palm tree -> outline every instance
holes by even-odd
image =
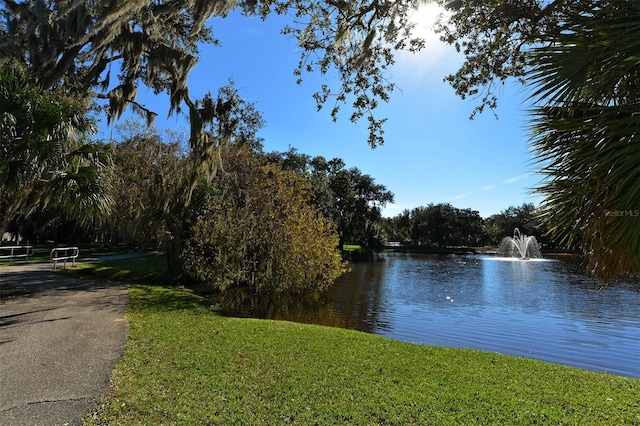
[[[92,121],[86,118],[86,111],[81,104],[57,91],[46,91],[29,82],[22,69],[15,66],[7,66],[0,71],[0,235],[3,235],[8,223],[20,216],[27,216],[36,209],[48,205],[61,207],[72,217],[87,222],[103,217],[109,206],[109,159],[108,150],[100,144],[83,141],[81,136],[94,128]]]
[[[534,84],[533,146],[545,177],[536,190],[545,197],[542,211],[551,233],[568,245],[579,243],[590,261],[590,269],[595,275],[608,281],[621,274],[636,274],[640,272],[640,153],[640,6],[634,1],[594,1],[591,11],[571,16],[564,23],[556,42],[533,50],[528,76]]]

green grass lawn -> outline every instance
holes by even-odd
[[[413,345],[355,331],[280,321],[232,318],[219,315],[207,300],[187,291],[146,284],[133,284],[130,289],[131,299],[127,315],[130,337],[124,353],[112,376],[113,389],[101,403],[98,411],[87,418],[88,424],[147,425],[236,425],[309,424],[331,425],[416,424],[598,424],[605,425],[640,424],[640,380],[598,373],[532,360],[470,350]],[[124,276],[137,281],[154,281],[148,270],[161,262],[161,256],[151,256],[146,259],[108,262],[101,266],[91,265],[93,277],[115,278]]]
[[[166,284],[168,283],[166,272],[166,262],[164,254],[160,253],[153,253],[130,258],[100,262],[89,264],[77,264],[76,268],[63,270],[58,272],[69,275],[79,275],[91,278],[130,283],[143,283]]]

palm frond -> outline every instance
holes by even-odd
[[[574,16],[565,23],[566,27],[555,45],[535,49],[532,54],[530,76],[535,88],[531,97],[537,101],[532,120],[532,145],[542,172],[545,177],[536,190],[545,197],[542,210],[551,234],[568,245],[580,243],[590,262],[591,271],[600,278],[611,281],[619,274],[640,274],[640,144],[640,7],[632,1],[609,2],[600,1],[591,13]]]

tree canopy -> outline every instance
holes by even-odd
[[[128,119],[123,129],[123,135],[113,147],[113,158],[114,168],[113,179],[114,199],[112,213],[109,217],[107,231],[108,237],[113,241],[126,243],[129,247],[143,249],[148,243],[164,250],[171,239],[179,238],[175,231],[184,213],[183,208],[185,200],[188,172],[188,156],[179,138],[169,134],[163,137],[154,128],[148,129]]]
[[[0,237],[4,234],[7,225],[17,217],[27,215],[37,208],[54,205],[81,220],[100,220],[109,209],[109,156],[107,147],[87,140],[84,133],[90,133],[94,127],[93,122],[86,117],[84,108],[73,98],[58,90],[45,90],[30,82],[21,66],[6,65],[0,71]]]
[[[531,48],[556,42],[562,31],[561,23],[566,21],[569,17],[591,10],[597,6],[598,0],[453,0],[437,0],[449,11],[435,28],[443,41],[455,47],[457,51],[464,54],[464,62],[458,70],[445,78],[462,98],[469,97],[477,97],[479,102],[472,114],[483,111],[487,107],[493,109],[497,107],[500,87],[506,83],[509,78],[516,78],[524,84]]]
[[[28,1],[2,0],[2,29],[0,33],[0,58],[14,57],[28,65],[35,79],[45,88],[62,85],[83,97],[107,100],[107,113],[110,118],[118,117],[128,107],[146,115],[150,122],[154,116],[154,111],[136,101],[138,89],[142,83],[157,92],[169,93],[172,112],[178,112],[186,106],[192,127],[191,144],[197,148],[206,147],[209,142],[201,126],[224,114],[225,105],[214,104],[209,96],[199,100],[191,98],[188,88],[189,73],[197,63],[199,42],[218,43],[207,23],[211,17],[222,17],[239,8],[245,15],[257,15],[264,19],[273,14],[286,14],[293,17],[292,23],[283,29],[283,33],[296,39],[302,55],[295,71],[300,82],[306,72],[324,73],[337,72],[340,82],[338,88],[320,87],[314,96],[320,108],[331,99],[334,103],[330,113],[335,119],[342,105],[350,103],[353,110],[350,119],[354,121],[366,116],[370,129],[369,143],[373,146],[383,142],[382,119],[376,118],[373,113],[380,101],[386,101],[394,87],[385,74],[385,70],[394,62],[393,51],[397,49],[417,50],[423,46],[423,41],[411,36],[409,14],[420,2],[416,0],[393,1],[389,0],[328,1],[302,0],[232,1],[228,0],[114,1],[77,2],[68,0]]]
[[[364,173],[356,167],[347,168],[343,160],[338,158],[328,160],[321,156],[312,157],[299,153],[293,148],[286,152],[280,153],[276,152],[270,153],[265,156],[268,161],[277,165],[284,170],[294,171],[306,178],[311,182],[313,190],[312,202],[325,217],[333,222],[340,237],[339,245],[342,249],[344,244],[352,244],[359,245],[372,252],[377,251],[382,248],[383,238],[380,231],[382,220],[381,209],[388,203],[393,202],[394,196],[384,185],[375,182],[373,177]]]
[[[451,246],[472,246],[482,244],[484,239],[483,221],[478,212],[470,209],[458,209],[449,204],[430,204],[425,207],[417,207],[411,210],[406,210],[392,218],[386,220],[385,231],[390,239],[401,242],[411,242],[415,245],[438,246],[442,247]]]

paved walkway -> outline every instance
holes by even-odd
[[[123,285],[64,277],[51,272],[52,263],[0,267],[0,282],[26,288],[27,293],[0,303],[0,425],[47,425],[83,425],[82,418],[96,407],[98,399],[108,391],[111,372],[122,352],[127,338],[127,329],[124,316],[128,298],[127,288]]]

